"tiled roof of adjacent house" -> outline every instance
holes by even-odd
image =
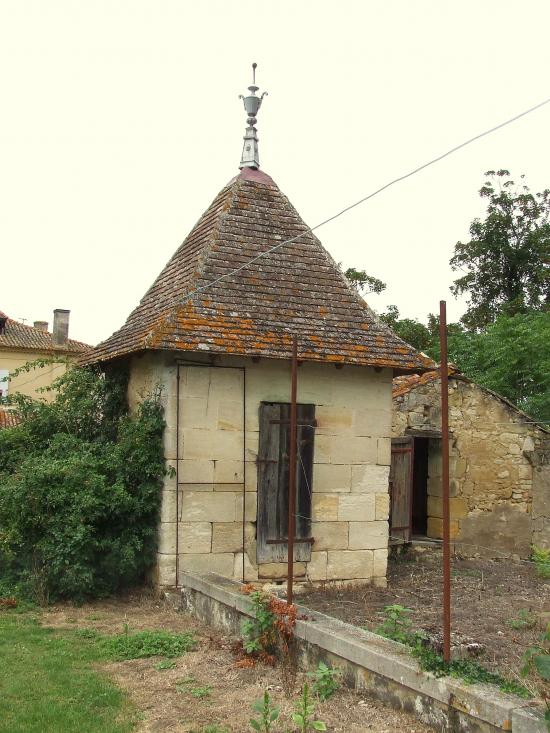
[[[492,390],[475,382],[464,375],[453,365],[449,363],[448,370],[449,379],[450,378],[471,384],[485,393],[498,400],[509,408],[520,417],[539,429],[550,434],[550,429],[548,425],[538,421],[523,411],[507,398]],[[414,374],[397,376],[393,380],[392,398],[395,400],[407,394],[417,388],[429,384],[435,383],[440,377],[440,369],[425,372],[422,374]]]
[[[0,333],[0,349],[5,348],[10,348],[41,351],[53,351],[58,352],[79,353],[90,349],[90,346],[81,342],[71,339],[69,339],[66,345],[60,347],[53,345],[52,334],[46,331],[21,323],[2,314],[0,317],[7,318],[4,333]]]
[[[393,379],[393,383],[392,396],[394,399],[405,394],[418,387],[424,385],[434,382],[440,378],[440,369],[434,369],[421,374],[413,374],[398,376]],[[449,363],[448,370],[448,377],[456,377],[465,378],[457,368],[453,365]]]
[[[83,363],[104,361],[146,349],[163,349],[284,358],[290,357],[292,335],[298,336],[298,355],[301,360],[390,367],[403,372],[433,369],[434,363],[401,340],[379,320],[339,270],[336,264],[271,178],[262,172],[245,167],[220,193],[173,256],[122,327],[82,359]],[[250,261],[277,245],[298,235],[298,239],[246,265]],[[247,267],[235,274],[228,274],[242,265]]]
[[[20,420],[19,416],[16,412],[0,407],[0,429],[14,427],[19,424]]]
[[[395,377],[393,381],[392,396],[394,399],[407,393],[417,387],[434,381],[439,378],[439,370],[427,371],[423,374],[412,374]]]

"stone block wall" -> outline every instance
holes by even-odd
[[[536,449],[527,455],[532,466],[533,476],[532,529],[532,543],[539,547],[550,549],[550,438],[540,442]]]
[[[261,401],[290,402],[290,364],[268,359],[257,361],[217,356],[214,367],[199,355],[190,355],[196,365],[179,367],[179,446],[177,441],[177,371],[172,354],[158,352],[135,358],[131,361],[130,402],[157,382],[162,383],[166,422],[165,447],[166,460],[178,473],[165,478],[159,534],[158,580],[160,585],[175,585],[176,557],[179,573],[212,571],[228,577],[243,578],[243,525],[245,580],[276,580],[286,578],[286,563],[256,563],[257,456],[259,440],[259,409]],[[391,441],[391,371],[323,365],[303,363],[298,370],[298,402],[316,404],[316,421],[312,491],[312,535],[314,539],[310,562],[295,563],[296,576],[313,581],[372,581],[385,585],[387,559],[389,498],[388,487]]]
[[[451,378],[449,382],[450,488],[451,537],[464,546],[465,551],[477,549],[487,555],[518,554],[526,558],[530,553],[533,528],[531,519],[534,495],[539,502],[550,494],[550,482],[548,478],[539,481],[534,491],[532,466],[530,456],[540,445],[546,435],[540,428],[528,422],[522,414],[492,393],[467,380]],[[407,430],[441,431],[440,382],[436,380],[421,385],[394,399],[392,432],[394,436],[405,435]],[[436,439],[429,442],[428,517],[428,536],[442,538],[441,457],[440,441]]]

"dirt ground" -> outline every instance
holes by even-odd
[[[537,577],[532,563],[474,558],[468,559],[452,556],[451,585],[452,601],[452,642],[471,641],[481,644],[484,650],[478,659],[484,666],[506,677],[519,680],[522,656],[526,648],[533,645],[550,619],[550,582]],[[386,590],[369,586],[319,589],[307,591],[298,599],[301,604],[356,625],[374,629],[381,621],[381,612],[386,605],[399,604],[411,609],[412,629],[425,631],[432,636],[440,636],[442,619],[442,558],[440,549],[420,546],[392,560],[388,568],[388,586]],[[513,628],[511,623],[522,616],[528,619],[526,628]]]
[[[264,689],[268,688],[275,702],[281,706],[284,721],[275,731],[289,730],[288,715],[293,705],[285,698],[280,685],[280,674],[277,669],[261,666],[250,669],[237,669],[231,649],[231,639],[201,624],[189,615],[175,610],[168,602],[156,600],[145,594],[135,594],[123,599],[92,603],[77,607],[65,605],[50,607],[42,616],[43,625],[58,628],[92,628],[103,633],[120,633],[128,623],[130,630],[163,629],[176,632],[193,631],[198,639],[197,649],[175,660],[176,665],[173,669],[157,670],[158,658],[109,663],[101,667],[128,693],[140,713],[141,720],[136,730],[141,733],[202,733],[206,726],[219,725],[218,732],[245,733],[250,730],[251,703],[263,695]],[[340,690],[331,700],[317,705],[317,717],[325,721],[329,731],[351,733],[393,733],[398,730],[407,733],[427,733],[431,730],[408,715],[394,711],[378,702],[352,692]],[[211,687],[206,697],[199,699],[193,697],[183,681],[191,677],[195,687]],[[304,677],[298,676],[297,687],[302,683]]]

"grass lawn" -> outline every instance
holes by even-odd
[[[93,664],[105,658],[100,646],[92,640],[80,637],[76,630],[59,631],[42,627],[34,614],[3,611],[0,615],[0,730],[4,733],[95,733],[125,733],[133,729],[136,715],[125,694],[104,674],[95,670]]]

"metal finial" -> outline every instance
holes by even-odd
[[[252,63],[252,85],[248,87],[250,94],[246,96],[239,95],[239,98],[243,100],[245,110],[247,114],[247,127],[244,139],[243,149],[240,166],[241,169],[247,167],[255,169],[259,169],[258,137],[256,127],[255,127],[257,120],[256,116],[262,103],[263,97],[267,95],[267,92],[262,93],[261,97],[256,96],[256,92],[260,89],[256,85],[255,73],[256,74],[257,63]]]

